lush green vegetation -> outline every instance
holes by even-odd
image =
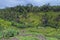
[[[5,38],[7,39],[7,38],[15,37],[18,38],[19,40],[40,40],[38,39],[39,37],[37,35],[40,35],[41,34],[41,35],[44,35],[46,39],[47,38],[47,40],[60,40],[60,6],[51,6],[48,3],[47,5],[43,5],[43,6],[39,7],[38,6],[33,6],[34,5],[29,4],[25,6],[22,6],[20,5],[21,6],[11,7],[12,8],[0,9],[0,39]],[[20,36],[20,32],[22,35]],[[29,35],[32,35],[32,36],[29,36]],[[23,34],[23,33],[25,33]],[[28,35],[28,34],[30,34]],[[24,35],[25,35],[25,36]],[[36,38],[37,37],[37,38]]]

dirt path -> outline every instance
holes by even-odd
[[[20,34],[20,36],[30,36],[38,38],[40,40],[46,40],[46,39],[43,35],[37,34],[39,35],[27,34]]]
[[[25,34],[26,32],[27,31],[23,30],[19,33],[19,36],[30,36],[38,38],[40,40],[46,40],[45,36],[40,34],[35,35],[31,34]],[[13,37],[9,39],[5,39],[3,38],[0,40],[20,40],[14,37]]]
[[[43,35],[39,34],[35,35],[31,34],[24,34],[27,32],[24,30],[23,29],[19,35],[22,36],[32,36],[38,38],[40,40],[46,40],[46,37]]]

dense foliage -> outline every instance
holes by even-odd
[[[18,6],[9,8],[3,9],[0,10],[0,18],[4,19],[5,20],[11,21],[13,26],[21,27],[25,27],[23,28],[27,27],[31,27],[36,26],[34,27],[43,26],[45,27],[46,26],[50,26],[55,28],[59,28],[60,24],[60,11],[59,13],[60,9],[60,6],[50,6],[50,4],[47,4],[40,7],[36,6],[31,5],[33,4],[29,4],[25,6],[20,6],[22,5]],[[15,24],[15,22],[16,22],[16,23]]]
[[[33,40],[37,40],[37,39],[31,37],[26,37],[26,36],[25,37],[23,36],[23,37],[19,36],[18,35],[20,35],[20,33],[23,34],[25,32],[25,35],[26,33],[32,33],[32,34],[36,35],[36,34],[42,34],[46,36],[48,40],[55,40],[55,38],[58,38],[60,40],[60,6],[50,6],[50,4],[47,4],[39,7],[38,6],[34,6],[32,4],[29,4],[25,6],[21,6],[21,5],[15,7],[10,7],[10,8],[0,9],[0,38],[9,38],[9,37],[13,37],[17,35],[18,37],[17,38],[21,37],[21,38],[20,38],[21,40],[28,40],[28,39],[30,40],[33,39]],[[55,37],[51,39],[50,37]],[[56,30],[57,29],[57,30]],[[26,37],[26,38],[25,37]],[[57,40],[57,39],[56,40]]]

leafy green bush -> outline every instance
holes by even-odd
[[[4,30],[4,27],[0,26],[0,31]]]
[[[19,34],[19,31],[15,29],[7,29],[5,30],[0,32],[0,38],[3,38],[1,37],[6,38],[13,37]]]
[[[58,34],[57,33],[56,38],[60,39],[60,34]]]
[[[23,22],[22,24],[20,23],[12,22],[12,26],[14,26],[18,28],[26,28],[26,26]]]
[[[13,37],[18,34],[18,32],[10,30],[11,31],[9,31],[5,33],[5,37]]]
[[[1,30],[0,32],[0,38],[4,37],[3,36],[3,32]]]

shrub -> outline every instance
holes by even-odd
[[[3,36],[3,32],[1,30],[0,32],[0,38],[4,37]]]
[[[3,38],[1,37],[6,38],[13,37],[19,34],[19,31],[15,29],[10,29],[8,30],[9,29],[2,31],[0,34],[0,38]]]
[[[4,27],[0,26],[0,31],[4,30]]]
[[[18,28],[26,28],[26,26],[24,23],[20,24],[22,23],[14,23],[13,21],[12,26],[14,26]]]

